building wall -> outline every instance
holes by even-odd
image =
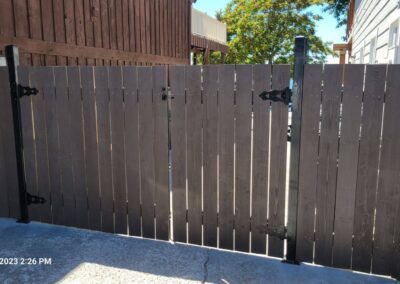
[[[354,22],[351,34],[352,44],[352,57],[349,62],[356,63],[368,63],[372,64],[385,63],[400,63],[399,43],[400,15],[399,1],[395,0],[356,0]],[[394,45],[388,44],[390,40]]]
[[[20,48],[21,56],[20,60],[21,65],[127,65],[181,64],[188,64],[190,56],[191,27],[191,0],[63,0],[0,0],[0,49],[3,50],[6,44],[15,44]]]
[[[197,36],[206,38],[215,42],[226,45],[227,43],[227,28],[226,24],[221,22],[214,18],[196,9],[192,8],[192,34]]]

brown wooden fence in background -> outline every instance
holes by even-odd
[[[70,0],[66,1],[42,0],[1,0],[0,5],[0,50],[11,44],[19,46],[21,52],[20,61],[21,65],[47,66],[62,65],[136,65],[177,64],[189,64],[191,41],[191,0]]]
[[[29,192],[47,198],[47,204],[28,206],[33,220],[166,240],[172,236],[177,241],[284,257],[285,220],[287,199],[286,172],[288,107],[280,101],[263,100],[260,96],[271,90],[281,90],[289,86],[290,65],[215,65],[211,66],[129,67],[19,67],[19,83],[39,88],[39,95],[21,98],[26,180]],[[400,65],[305,65],[301,133],[299,191],[297,216],[297,260],[307,262],[400,277],[400,135],[398,126],[400,101]],[[0,206],[1,216],[18,217],[18,193],[7,70],[0,67]]]

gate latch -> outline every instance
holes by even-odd
[[[270,100],[274,102],[282,102],[287,105],[288,105],[291,100],[292,92],[290,88],[288,87],[286,87],[286,88],[282,90],[278,90],[266,91],[262,92],[259,96],[262,100]]]
[[[26,96],[37,95],[39,92],[36,88],[32,88],[27,86],[23,86],[19,84],[18,85],[18,93],[20,98]]]
[[[162,100],[166,100],[168,99],[168,95],[170,95],[171,99],[174,99],[174,96],[172,96],[168,93],[171,92],[165,88],[162,88],[162,94],[161,96]]]
[[[27,205],[36,204],[44,204],[46,202],[45,198],[33,195],[29,194],[31,193],[26,193],[27,201]]]

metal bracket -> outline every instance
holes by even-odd
[[[19,98],[21,98],[25,96],[37,95],[39,92],[36,88],[32,88],[27,86],[23,86],[19,84],[18,85],[18,90]]]
[[[268,226],[267,233],[269,236],[278,238],[278,239],[282,240],[289,239],[287,235],[287,230],[286,226],[273,228],[274,227]]]
[[[162,88],[162,92],[161,96],[162,100],[167,100],[169,95],[171,99],[175,99],[173,98],[175,97],[170,94],[170,90],[166,91],[168,90],[166,88]]]
[[[270,100],[274,102],[282,102],[287,105],[291,102],[292,91],[291,90],[289,87],[286,87],[286,88],[282,90],[278,90],[266,91],[262,92],[259,96],[262,100]]]
[[[36,204],[42,204],[46,203],[46,202],[45,198],[33,195],[29,194],[31,193],[26,193],[27,203],[27,205]]]

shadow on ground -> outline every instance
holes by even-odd
[[[336,269],[303,265],[297,266],[282,263],[278,260],[270,259],[265,257],[229,252],[186,245],[128,237],[32,222],[28,225],[18,224],[13,219],[0,219],[0,258],[52,258],[52,265],[0,265],[0,283],[84,283],[184,283],[191,282],[230,283],[378,283],[394,283],[389,279],[369,276]]]

